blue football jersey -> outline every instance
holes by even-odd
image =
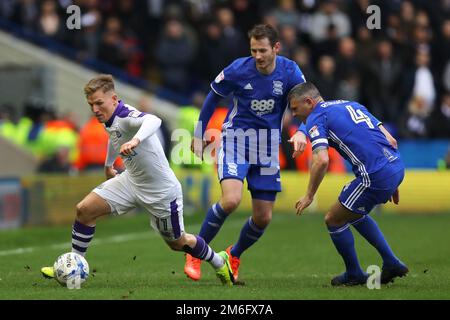
[[[402,161],[395,161],[400,158],[399,152],[391,146],[385,136],[377,126],[382,123],[377,119],[363,106],[356,102],[340,100],[328,101],[319,103],[313,110],[306,121],[306,129],[312,145],[313,150],[320,147],[325,147],[332,146],[348,161],[352,164],[353,171],[357,177],[361,176],[365,178],[374,173],[377,172],[388,164],[399,165],[399,168],[403,166]]]
[[[293,61],[281,56],[276,56],[276,69],[269,75],[264,75],[257,70],[254,57],[246,57],[237,59],[222,71],[211,84],[212,90],[217,94],[224,97],[228,96],[232,94],[233,100],[233,105],[229,110],[222,127],[225,136],[227,129],[240,129],[244,130],[251,129],[267,129],[269,142],[275,139],[278,146],[280,139],[280,132],[283,115],[288,104],[287,95],[292,87],[306,81],[297,64]],[[278,130],[278,134],[270,134],[272,129]]]

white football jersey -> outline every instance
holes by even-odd
[[[162,146],[157,136],[156,132],[159,128],[161,124],[161,120],[157,117],[153,115],[144,113],[131,106],[119,101],[119,103],[110,119],[104,124],[109,136],[108,153],[105,166],[112,166],[119,153],[121,146],[136,136],[141,141],[137,147],[133,149],[132,154],[128,156],[120,155],[123,160],[130,182],[134,190],[128,190],[135,193],[143,202],[156,201],[164,198],[175,190],[181,190],[181,185],[170,167]]]

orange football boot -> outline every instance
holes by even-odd
[[[195,281],[198,281],[201,277],[201,264],[202,260],[194,257],[189,254],[186,254],[186,260],[184,269],[184,273],[191,279]]]
[[[230,245],[226,250],[230,258],[231,267],[233,272],[234,279],[235,281],[239,278],[238,277],[240,262],[240,258],[234,256],[233,257],[231,253],[232,245]]]

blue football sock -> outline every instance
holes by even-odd
[[[251,217],[250,217],[244,225],[241,231],[240,236],[238,241],[232,248],[230,252],[233,257],[240,257],[242,253],[256,242],[263,234],[265,229],[257,226],[254,222]]]
[[[214,238],[220,229],[223,224],[225,220],[228,216],[222,208],[218,202],[209,209],[206,216],[199,233],[199,236],[203,238],[208,245]]]
[[[363,274],[363,272],[360,266],[354,246],[354,238],[352,233],[349,227],[349,224],[345,224],[344,226],[338,227],[333,227],[327,226],[331,238],[337,250],[342,257],[344,261],[346,268],[347,273],[351,276],[355,276],[357,277]]]
[[[366,215],[361,218],[356,220],[351,223],[354,227],[371,245],[375,247],[380,254],[382,258],[385,265],[396,265],[399,261],[392,251],[377,224],[369,215]]]

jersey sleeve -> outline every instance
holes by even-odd
[[[325,114],[321,114],[307,119],[306,125],[307,135],[311,142],[312,149],[313,151],[318,148],[328,148],[328,128],[326,116]]]
[[[138,111],[131,111],[127,117],[123,122],[124,124],[124,130],[134,132],[136,132],[133,138],[138,138],[140,142],[149,137],[155,133],[158,129],[162,123],[161,119],[154,115],[148,114]]]
[[[234,64],[231,64],[219,73],[219,74],[211,84],[211,88],[218,96],[226,97],[234,91],[237,87],[234,80],[236,71],[235,70]]]
[[[290,79],[290,85],[289,90],[291,89],[298,84],[300,84],[306,82],[306,80],[302,72],[296,63],[293,63],[293,70]]]
[[[307,135],[306,126],[303,122],[302,122],[298,128],[297,131],[298,131],[302,132],[305,136],[309,136]]]

